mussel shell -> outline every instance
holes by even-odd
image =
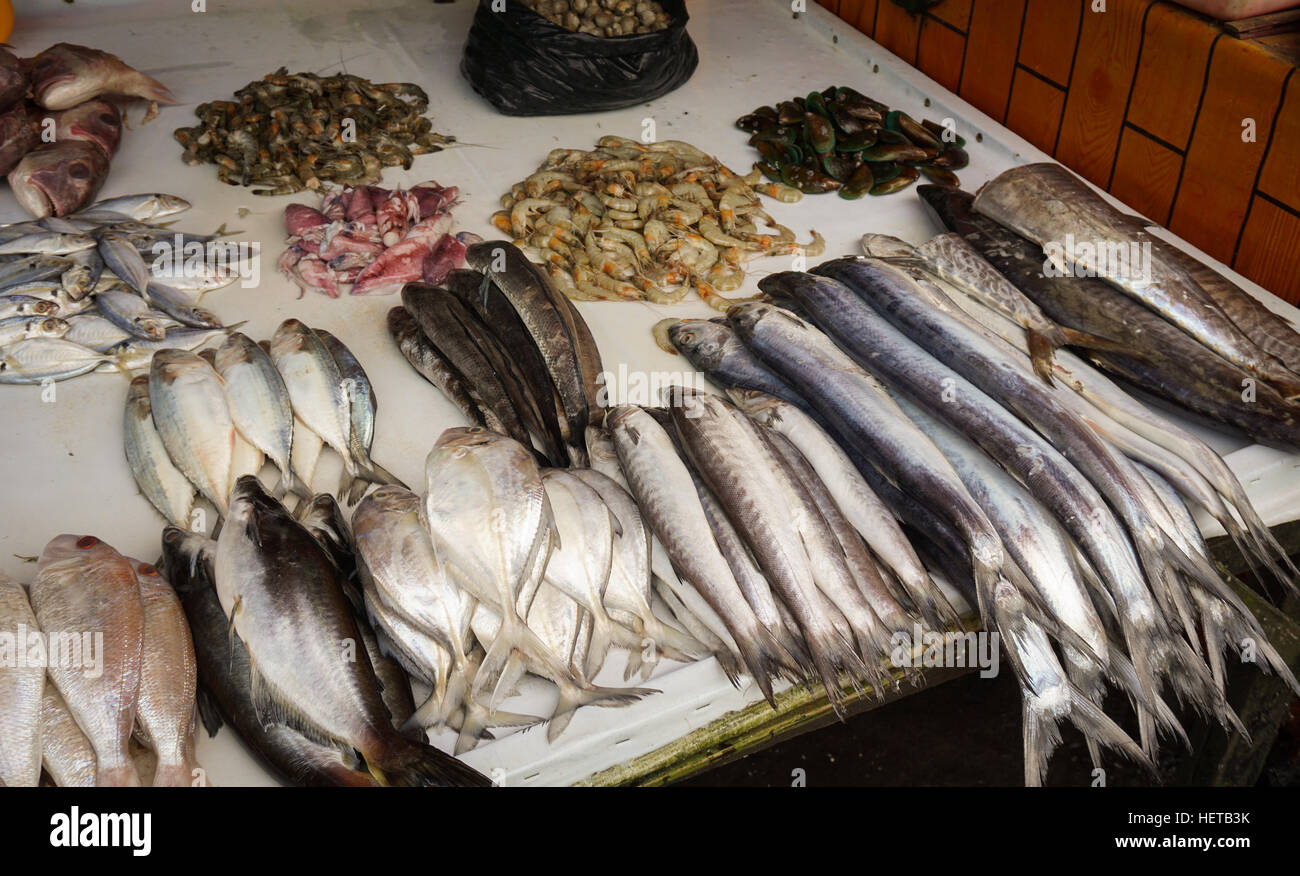
[[[857,199],[868,193],[875,185],[871,165],[864,163],[858,167],[847,181],[840,189],[838,193],[841,198],[848,199]]]
[[[933,160],[932,164],[936,166],[956,170],[966,167],[969,163],[969,155],[964,148],[956,145],[950,145]]]
[[[805,130],[808,141],[816,153],[825,154],[833,151],[836,141],[833,125],[826,117],[815,112],[805,112]]]
[[[956,188],[960,186],[960,181],[957,175],[950,169],[943,167],[931,165],[922,165],[919,169],[922,174],[929,180],[937,184],[949,186]]]

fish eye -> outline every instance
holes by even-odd
[[[81,549],[89,549],[99,544],[99,539],[93,536],[83,536],[76,541],[76,546]]]
[[[113,114],[107,113],[102,113],[99,117],[100,122],[107,125],[117,125],[119,122],[119,118]]]
[[[137,570],[139,574],[145,577],[157,577],[159,573],[155,567],[150,564],[142,563]]]
[[[79,180],[88,179],[91,175],[90,169],[83,163],[75,163],[69,168],[68,173],[69,177]]]

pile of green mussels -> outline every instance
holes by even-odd
[[[923,175],[937,184],[960,186],[955,171],[970,163],[964,140],[952,129],[928,120],[918,121],[851,88],[833,86],[769,106],[762,106],[736,120],[737,127],[752,134],[748,142],[759,151],[762,160],[755,165],[765,176],[810,194],[837,190],[841,198],[855,199],[867,194],[882,195],[900,191]]]

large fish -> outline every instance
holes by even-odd
[[[100,148],[110,160],[116,152],[120,141],[122,129],[122,114],[115,104],[103,99],[88,101],[54,115],[54,141],[76,140],[92,143]]]
[[[984,185],[973,201],[974,210],[1058,253],[1059,267],[1082,269],[1102,278],[1155,311],[1218,354],[1266,380],[1288,398],[1300,397],[1300,377],[1263,349],[1227,316],[1196,280],[1181,257],[1174,255],[1176,248],[1145,230],[1146,222],[1116,211],[1076,176],[1057,163],[1037,163],[1012,168]],[[1135,249],[1143,254],[1138,265],[1130,264],[1133,258],[1112,259],[1108,248],[1118,245],[1128,257]],[[1081,246],[1065,247],[1068,238],[1091,245],[1092,252]]]
[[[33,651],[31,644],[41,642],[41,631],[23,585],[0,573],[0,632],[10,643],[0,667],[0,782],[9,787],[34,787],[38,785],[41,771],[42,731],[41,708],[46,672],[39,648]]]
[[[64,646],[58,658],[51,657],[48,674],[94,748],[97,760],[97,785],[140,785],[140,780],[128,750],[134,726],[141,675],[144,616],[137,579],[130,562],[110,546],[94,536],[62,535],[56,537],[43,548],[29,592],[34,612],[47,637],[58,637]]]
[[[388,328],[402,354],[415,370],[430,383],[437,388],[475,425],[483,425],[504,433],[504,428],[495,412],[479,403],[475,391],[463,375],[426,338],[413,317],[404,306],[396,306],[389,311],[387,321]]]
[[[231,471],[235,449],[236,432],[222,380],[205,359],[188,352],[165,348],[155,353],[150,367],[149,388],[154,424],[170,459],[222,516],[226,516]]]
[[[442,751],[403,737],[393,727],[342,588],[338,570],[311,534],[263,490],[254,476],[239,479],[231,498],[231,513],[219,537],[215,560],[215,584],[222,606],[248,650],[254,676],[254,700],[264,720],[275,715],[298,730],[357,748],[380,783],[396,785],[486,786],[489,779]]]
[[[29,115],[28,105],[21,102],[12,106],[0,114],[0,173],[7,174],[40,142],[39,134]]]
[[[28,91],[29,83],[29,78],[23,61],[6,48],[0,48],[0,110],[6,110],[12,105],[22,100]]]
[[[194,719],[196,688],[196,661],[189,626],[176,592],[153,565],[130,559],[136,574],[144,616],[143,655],[137,709],[137,718],[144,741],[156,755],[157,763],[153,780],[153,787],[188,787],[196,780],[197,765],[194,759]]]
[[[179,595],[189,623],[196,654],[200,715],[210,735],[215,735],[223,723],[228,724],[246,746],[275,776],[300,786],[378,786],[377,782],[367,773],[354,768],[352,751],[314,741],[282,723],[262,723],[253,698],[250,656],[239,637],[232,631],[220,603],[212,580],[215,543],[200,535],[168,526],[163,533],[163,551],[167,577]]]
[[[77,140],[69,140],[40,146],[27,153],[9,172],[8,181],[20,205],[33,216],[64,216],[79,209],[91,200],[106,180],[109,169],[109,159],[101,149],[93,143]]]
[[[39,106],[49,110],[65,110],[102,95],[115,95],[140,98],[152,102],[175,103],[172,93],[158,81],[131,68],[114,55],[95,49],[67,43],[58,43],[48,48],[27,62],[30,73],[33,99]]]

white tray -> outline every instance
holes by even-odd
[[[243,331],[261,339],[290,315],[334,332],[354,350],[372,378],[380,401],[374,456],[413,486],[422,482],[423,460],[440,430],[462,421],[450,403],[412,371],[388,338],[384,316],[397,298],[305,298],[273,268],[282,247],[281,213],[291,198],[262,198],[217,182],[214,167],[186,168],[170,132],[195,123],[193,106],[219,98],[284,64],[292,71],[348,71],[378,81],[412,81],[428,89],[436,131],[455,135],[463,145],[417,161],[411,172],[386,172],[386,182],[410,184],[430,178],[462,188],[456,226],[491,237],[499,236],[487,222],[501,193],[530,173],[552,147],[590,147],[604,134],[638,136],[646,119],[655,121],[658,139],[685,139],[744,172],[755,158],[733,119],[755,107],[833,84],[850,85],[917,118],[955,119],[973,160],[959,175],[968,190],[1019,162],[1045,160],[1047,156],[813,3],[796,19],[785,1],[692,3],[689,32],[699,48],[700,65],[688,84],[652,104],[608,113],[529,119],[503,117],[473,93],[458,71],[461,50],[476,3],[466,0],[443,6],[419,0],[397,3],[210,3],[208,13],[189,13],[189,4],[123,0],[95,7],[45,0],[26,6],[12,41],[17,53],[28,56],[57,41],[83,43],[113,52],[171,87],[183,105],[165,109],[156,122],[126,131],[102,197],[152,190],[176,193],[196,204],[177,226],[198,233],[226,226],[263,245],[260,287],[217,290],[204,302],[226,321],[249,320]],[[18,557],[37,555],[47,540],[61,532],[94,533],[125,553],[150,561],[158,557],[161,521],[137,491],[123,458],[121,424],[126,383],[116,375],[93,375],[58,384],[56,400],[44,404],[36,387],[0,387],[0,447],[0,570],[28,581],[34,568]],[[537,729],[484,744],[464,758],[505,785],[564,785],[657,749],[760,697],[755,688],[735,691],[711,659],[691,666],[663,664],[650,684],[663,692],[623,710],[582,708],[556,745]],[[913,192],[849,202],[829,194],[767,208],[803,240],[811,227],[826,236],[826,257],[856,252],[862,232],[888,232],[919,243],[935,232]],[[648,330],[662,316],[714,315],[696,300],[670,309],[644,304],[581,304],[610,371],[680,371],[686,363],[657,349]],[[1226,456],[1270,525],[1300,517],[1300,459],[1199,428]],[[211,740],[201,733],[197,753],[213,785],[274,784],[227,729]],[[758,276],[792,267],[787,257],[754,261],[744,292],[753,293]],[[1294,320],[1300,312],[1232,274],[1271,307]],[[0,190],[0,222],[23,218],[8,189]],[[316,479],[318,488],[336,484],[336,464],[325,458]],[[527,692],[513,710],[544,709],[545,695]],[[617,684],[622,661],[615,658],[599,680]]]

